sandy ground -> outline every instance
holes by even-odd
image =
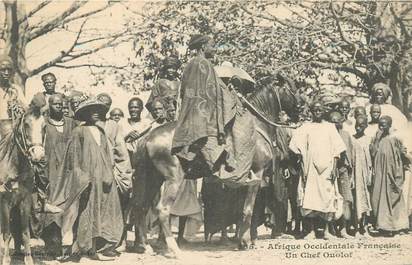
[[[284,239],[269,239],[270,231],[262,226],[259,230],[259,239],[254,248],[246,251],[238,251],[234,243],[219,244],[219,236],[215,236],[211,244],[204,244],[203,239],[203,234],[198,233],[195,239],[187,245],[182,247],[183,255],[179,260],[168,258],[161,254],[146,254],[124,253],[114,261],[94,261],[87,258],[82,258],[79,263],[70,262],[64,263],[68,265],[77,264],[106,264],[123,265],[130,264],[165,265],[194,264],[198,265],[209,264],[217,265],[224,264],[248,265],[261,264],[314,264],[319,265],[326,264],[330,265],[347,264],[351,265],[360,264],[378,265],[383,264],[412,264],[412,234],[404,235],[393,238],[349,239],[336,239],[327,241],[322,239],[308,240]],[[33,240],[35,263],[49,265],[61,263],[55,261],[48,261],[40,257],[43,249],[41,240]],[[21,258],[13,258],[12,263],[17,265],[24,264]],[[133,233],[130,233],[129,240],[133,240]]]

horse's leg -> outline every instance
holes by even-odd
[[[147,246],[147,238],[146,223],[147,209],[139,206],[135,209],[135,217],[134,215],[135,223],[135,251],[140,254],[145,253]]]
[[[250,234],[251,222],[254,206],[257,193],[259,189],[260,184],[257,185],[249,186],[247,191],[246,198],[244,204],[241,223],[240,222],[239,235],[239,241],[238,245],[239,249],[246,249],[248,245],[247,242],[249,237],[250,239]]]
[[[25,255],[24,259],[25,265],[34,265],[34,263],[31,252],[30,239],[30,220],[32,205],[32,198],[30,193],[26,198],[25,198],[20,205],[21,226],[22,228],[22,236],[24,247],[24,251]]]
[[[13,255],[16,256],[23,255],[21,248],[23,244],[22,234],[21,225],[21,217],[19,207],[15,207],[11,209],[10,214],[10,222],[14,225],[10,226],[10,230],[14,243],[14,251]]]
[[[181,255],[181,251],[178,246],[176,240],[175,240],[171,231],[169,223],[170,215],[170,211],[175,199],[180,183],[174,179],[170,179],[165,181],[163,190],[161,193],[159,204],[157,206],[159,213],[159,220],[165,239],[168,248],[173,251],[177,258]]]
[[[3,234],[4,245],[4,249],[2,263],[3,265],[7,265],[11,264],[10,249],[11,234],[10,231],[10,213],[11,209],[9,204],[5,201],[3,196],[0,206],[1,204],[1,227],[2,225],[1,230]]]

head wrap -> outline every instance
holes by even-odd
[[[392,94],[391,90],[389,86],[383,83],[376,83],[372,88],[372,93],[375,94],[378,90],[382,90],[386,99],[393,95]]]
[[[47,103],[44,96],[40,93],[39,93],[35,95],[34,96],[30,103],[30,106],[36,108],[40,109],[47,105]]]
[[[192,36],[188,44],[188,48],[191,50],[195,49],[199,49],[202,45],[207,43],[211,38],[209,36],[200,34],[196,34]]]

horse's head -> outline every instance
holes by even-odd
[[[265,116],[265,118],[272,122],[285,122],[282,116],[286,113],[289,118],[293,121],[297,121],[298,108],[298,97],[296,96],[294,87],[289,87],[291,86],[285,84],[281,86],[271,84],[267,84],[260,89],[255,92],[248,97],[249,102],[259,111],[259,113]]]
[[[45,120],[43,116],[38,113],[33,111],[29,111],[22,116],[19,121],[15,128],[15,139],[16,143],[20,148],[24,155],[32,162],[39,162],[45,159],[45,151],[43,145],[43,136]]]

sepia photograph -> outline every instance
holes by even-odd
[[[0,0],[0,265],[114,264],[173,265],[270,265],[274,264],[355,265],[412,265],[412,1],[366,0],[349,1],[277,0]]]

